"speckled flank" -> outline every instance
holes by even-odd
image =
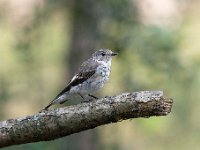
[[[86,81],[81,84],[80,84],[77,86],[71,88],[70,93],[79,93],[83,95],[84,95],[95,92],[97,90],[100,88],[102,88],[104,84],[108,81],[110,73],[110,66],[108,66],[100,65],[97,70],[95,74],[90,78]]]

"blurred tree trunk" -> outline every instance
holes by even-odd
[[[69,67],[70,77],[72,77],[81,63],[83,61],[88,58],[95,48],[98,35],[99,31],[97,26],[99,22],[99,18],[95,16],[96,12],[95,8],[97,4],[95,1],[89,0],[89,1],[84,0],[78,1],[80,0],[75,0],[73,4],[72,11],[72,19],[73,21],[71,27],[72,25],[71,34],[72,32],[72,37],[69,55],[67,61],[69,61]],[[92,129],[94,130],[85,131],[79,134],[78,134],[71,136],[74,143],[76,140],[76,144],[72,145],[78,149],[85,150],[96,149],[95,147],[97,144],[96,133],[96,129]]]
[[[72,16],[73,23],[72,24],[72,37],[70,51],[69,59],[70,65],[70,69],[71,73],[74,73],[79,65],[84,60],[93,52],[97,42],[97,38],[99,33],[98,28],[99,20],[97,16],[94,14],[97,14],[97,10],[95,5],[97,5],[96,2],[95,2],[91,0],[87,1],[83,0],[81,1],[75,0],[73,5]]]

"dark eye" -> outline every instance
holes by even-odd
[[[103,52],[100,54],[103,56],[105,56],[105,53]]]

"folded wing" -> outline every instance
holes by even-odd
[[[88,79],[93,75],[95,74],[97,67],[98,66],[96,62],[89,60],[85,62],[84,62],[79,69],[77,74],[73,77],[67,86],[57,95],[55,99],[56,99],[71,89],[71,87],[75,86],[82,83]]]

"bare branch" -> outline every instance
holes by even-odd
[[[4,147],[12,145],[21,144],[40,141],[46,141],[51,140],[65,136],[85,130],[94,128],[98,126],[132,118],[144,117],[157,116],[164,116],[171,112],[171,109],[173,100],[169,98],[163,98],[163,91],[140,91],[142,92],[126,93],[117,96],[113,96],[100,99],[90,102],[66,107],[52,110],[25,117],[24,118],[10,119],[6,121],[0,122],[0,147]]]

